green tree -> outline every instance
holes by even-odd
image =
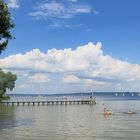
[[[11,90],[14,88],[16,79],[17,79],[17,76],[16,75],[11,73],[12,72],[8,72],[6,73],[1,70],[0,71],[0,100],[6,97],[6,96],[3,95],[6,93],[7,90],[13,91]]]
[[[10,12],[9,12],[7,4],[2,0],[0,0],[0,54],[5,48],[6,50],[6,47],[10,38],[11,39],[13,38],[11,34],[10,29],[14,27],[14,25],[12,21]]]

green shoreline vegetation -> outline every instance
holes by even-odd
[[[10,97],[3,94],[7,93],[5,92],[8,90],[12,91],[13,87],[14,89],[16,78],[17,80],[17,76],[16,75],[11,73],[12,72],[8,72],[6,73],[1,70],[0,71],[0,100],[3,100],[1,99],[5,100],[10,99]]]
[[[2,0],[0,0],[0,54],[5,50],[7,46],[10,39],[13,39],[13,37],[10,31],[14,26],[14,24],[11,18],[11,15],[8,8],[7,4]],[[11,73],[12,72],[4,72],[1,68],[0,70],[0,101],[5,100],[11,99],[10,98],[10,96],[3,95],[7,92],[6,91],[8,90],[12,91],[15,85],[15,81],[17,80],[17,76],[16,75]]]

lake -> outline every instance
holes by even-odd
[[[0,140],[74,140],[78,139],[79,140],[130,140],[134,139],[135,140],[140,140],[140,100],[106,100],[99,98],[96,105],[56,105],[34,106],[0,106]],[[114,113],[109,116],[103,116],[103,110],[105,106]],[[124,113],[131,109],[136,113],[131,115]]]

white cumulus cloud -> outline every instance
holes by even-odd
[[[86,44],[87,45],[80,46],[75,49],[68,48],[60,50],[54,48],[46,51],[48,52],[42,52],[38,49],[34,49],[30,51],[23,54],[20,53],[3,58],[0,59],[0,66],[2,69],[15,71],[19,75],[21,80],[25,83],[24,77],[30,81],[42,83],[49,83],[52,85],[49,87],[55,90],[55,88],[59,89],[65,86],[70,86],[68,85],[74,86],[74,84],[77,88],[76,90],[82,91],[84,87],[94,87],[98,89],[98,90],[102,90],[111,91],[116,89],[129,91],[133,89],[138,91],[140,90],[139,86],[140,78],[140,65],[136,64],[132,64],[128,62],[115,59],[110,56],[103,53],[102,45],[99,41],[97,44],[90,43]],[[66,87],[71,90],[71,87]],[[49,74],[44,73],[50,73]]]
[[[101,45],[102,44],[98,43],[95,45],[91,43],[88,44],[84,46],[80,46],[75,50],[73,50],[70,48],[62,50],[52,49],[47,51],[47,53],[44,53],[42,52],[38,49],[34,49],[24,54],[20,54],[12,55],[2,59],[0,59],[0,67],[2,67],[8,69],[22,69],[39,70],[49,72],[57,72],[76,71],[80,71],[88,69],[94,64],[96,65],[97,62],[100,61],[101,58],[103,54],[102,55]]]

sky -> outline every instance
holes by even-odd
[[[140,91],[139,81],[140,83],[140,54],[139,56],[140,48],[140,8],[139,10],[140,1],[138,0],[84,0],[8,0],[4,0],[8,5],[13,20],[16,26],[12,29],[12,33],[15,38],[9,42],[6,50],[0,55],[0,67],[6,71],[11,71],[18,76],[15,87],[12,93],[20,93],[24,94],[29,93],[41,94],[48,93],[50,94],[59,93],[92,92],[93,91],[112,91],[116,92],[123,91]]]

